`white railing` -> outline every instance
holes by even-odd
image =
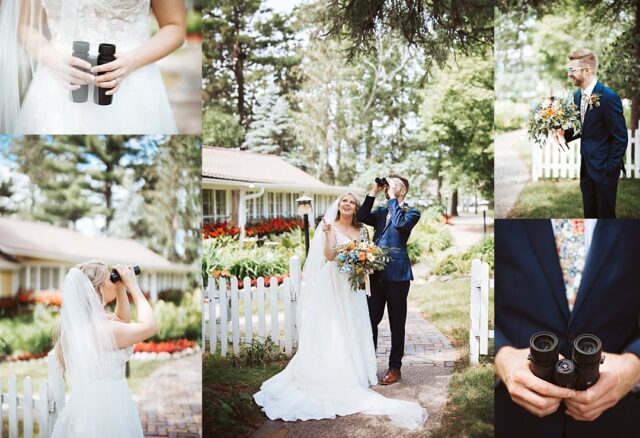
[[[560,147],[550,140],[542,147],[532,142],[532,178],[534,182],[544,178],[579,178],[581,158],[580,151],[580,139],[567,144],[568,150],[560,150]],[[640,179],[640,129],[637,129],[634,134],[628,129],[628,143],[625,154],[625,172],[622,177]],[[636,157],[634,162],[632,157]],[[635,148],[635,152],[632,156],[632,154]]]
[[[238,279],[234,277],[229,282],[224,278],[208,277],[208,285],[204,292],[204,299],[202,313],[202,338],[203,352],[206,352],[206,341],[209,340],[209,352],[215,353],[219,346],[222,357],[227,354],[229,341],[231,342],[234,354],[239,354],[241,344],[251,344],[254,338],[262,343],[269,337],[284,350],[287,355],[292,355],[297,341],[296,308],[296,299],[300,291],[301,275],[300,257],[291,257],[289,264],[289,274],[279,286],[275,277],[270,278],[268,288],[263,277],[258,277],[256,286],[252,287],[250,278],[246,277],[242,280],[242,288],[238,288]],[[268,303],[269,312],[265,311]],[[242,308],[243,316],[239,315]]]
[[[38,386],[38,394],[34,395],[32,377],[24,377],[22,394],[18,393],[17,377],[13,374],[7,378],[8,383],[7,392],[3,392],[4,388],[4,379],[0,375],[0,438],[3,436],[4,411],[6,406],[8,421],[8,433],[9,438],[25,437],[30,438],[34,437],[34,422],[38,424],[40,438],[49,438],[58,415],[65,403],[65,389],[61,371],[53,351],[47,356],[48,368],[48,379],[41,379]],[[23,424],[22,432],[19,436],[19,421]]]
[[[470,364],[477,364],[479,361],[479,356],[488,354],[489,339],[494,339],[494,330],[489,330],[489,289],[493,287],[493,279],[490,279],[488,263],[475,259],[472,262],[471,275],[470,298],[470,316],[471,324],[469,332],[469,344]]]

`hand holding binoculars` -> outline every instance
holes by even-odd
[[[117,270],[113,269],[110,275],[110,279],[112,283],[117,283],[115,282],[121,281],[121,279],[120,275]],[[140,267],[136,265],[137,266],[133,266],[133,270],[136,276],[140,275],[141,271]]]
[[[554,334],[549,332],[539,332],[530,337],[530,353],[528,357],[532,373],[539,378],[558,386],[579,390],[585,390],[595,384],[599,378],[599,367],[604,361],[602,354],[602,343],[597,336],[589,334],[583,334],[575,338],[573,345],[572,359],[559,359],[558,340]]]

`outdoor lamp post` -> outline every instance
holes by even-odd
[[[304,195],[296,199],[298,206],[298,214],[302,215],[304,222],[305,244],[305,254],[308,255],[309,247],[309,215],[312,211],[312,198]]]

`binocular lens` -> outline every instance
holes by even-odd
[[[384,186],[388,185],[387,179],[383,177],[384,178],[378,177],[376,177],[375,180],[376,184],[381,185],[379,186]]]

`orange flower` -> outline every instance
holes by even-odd
[[[360,260],[363,261],[366,259],[366,255],[364,251],[360,251],[359,256]]]
[[[545,118],[548,118],[553,117],[556,113],[556,111],[552,108],[547,108],[542,112],[542,116]]]

